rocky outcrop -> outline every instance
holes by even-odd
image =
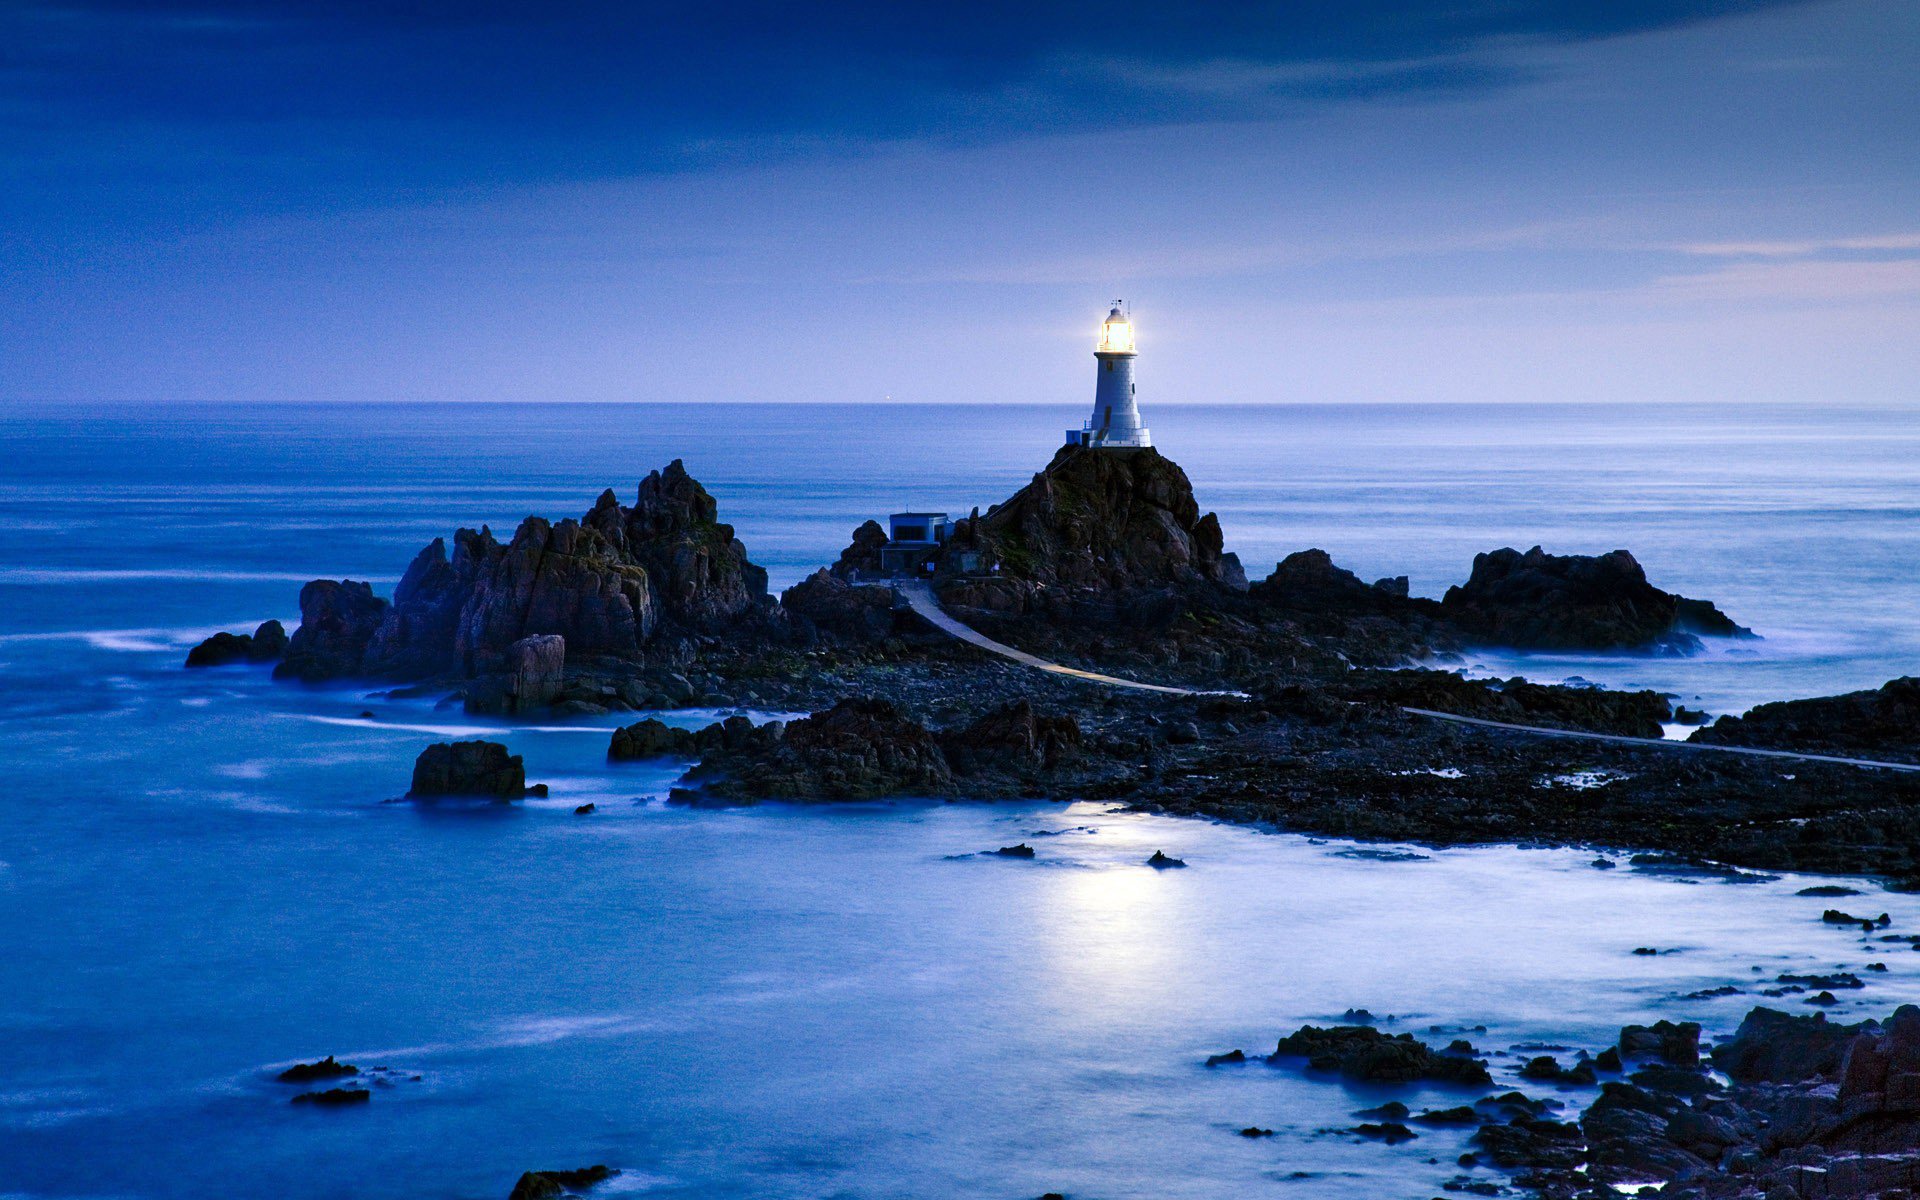
[[[1722,717],[1712,725],[1696,731],[1688,740],[1725,745],[1744,745],[1842,755],[1920,761],[1920,678],[1904,677],[1890,681],[1878,689],[1819,698],[1764,704],[1739,717]]]
[[[186,657],[185,666],[189,668],[211,667],[239,662],[261,663],[279,660],[287,651],[289,638],[279,620],[269,620],[259,625],[252,634],[216,633],[195,646]]]
[[[949,603],[1020,613],[1046,607],[1061,613],[1060,601],[1077,599],[1106,605],[1131,594],[1241,592],[1247,585],[1237,557],[1224,552],[1220,524],[1212,513],[1201,515],[1185,472],[1154,450],[1097,450],[1068,446],[1024,488],[986,514],[964,521],[940,553],[943,570],[957,571],[963,556],[974,555],[998,573],[998,578],[953,580],[942,593]]]
[[[1734,623],[1710,603],[1682,597],[1651,586],[1641,565],[1625,549],[1598,556],[1552,556],[1537,546],[1523,554],[1509,547],[1477,555],[1468,583],[1450,588],[1440,603],[1441,612],[1468,638],[1479,643],[1525,649],[1691,652],[1700,648],[1699,636],[1750,637],[1752,632]]]
[[[408,799],[463,798],[485,798],[507,802],[530,796],[547,795],[546,785],[527,786],[523,760],[520,755],[513,755],[500,743],[475,740],[430,745],[417,757]]]
[[[1409,1082],[1422,1081],[1482,1085],[1491,1081],[1484,1063],[1470,1056],[1437,1051],[1408,1034],[1390,1035],[1367,1025],[1324,1027],[1307,1025],[1280,1040],[1268,1061],[1280,1062],[1303,1057],[1312,1069],[1336,1072],[1349,1078],[1378,1082]]]
[[[300,591],[301,624],[291,637],[283,660],[275,670],[274,677],[316,682],[359,674],[370,642],[389,612],[388,602],[375,596],[369,583],[347,580],[313,580]]]
[[[1406,706],[1510,723],[1546,726],[1657,739],[1663,736],[1663,724],[1670,715],[1670,702],[1654,691],[1625,692],[1532,683],[1518,677],[1505,680],[1474,680],[1455,673],[1427,670],[1355,671],[1339,679],[1334,689],[1339,696],[1356,701]]]
[[[968,723],[937,732],[906,716],[889,701],[861,696],[785,725],[746,726],[738,736],[714,742],[715,726],[693,735],[702,760],[686,777],[683,799],[738,801],[779,800],[823,802],[887,798],[1016,796],[1028,793],[1040,782],[1069,787],[1099,769],[1083,753],[1081,731],[1072,717],[1038,713],[1024,699],[991,711]]]
[[[485,711],[523,711],[548,684],[528,677],[523,639],[561,637],[567,661],[640,663],[660,638],[670,634],[676,643],[771,619],[765,572],[750,561],[731,527],[718,521],[716,503],[678,460],[643,479],[630,508],[607,491],[580,521],[528,517],[504,546],[486,529],[457,531],[450,556],[445,539],[435,539],[416,556],[396,588],[392,605],[355,594],[356,608],[328,594],[310,618],[304,592],[302,632],[296,634],[285,673],[311,679],[361,675],[401,679],[506,676],[474,691]],[[349,606],[355,617],[350,636],[324,628],[326,620]]]
[[[835,576],[850,581],[863,574],[877,574],[882,570],[881,550],[889,539],[887,532],[877,521],[869,519],[854,530],[849,546],[841,554],[831,570]]]
[[[895,596],[891,589],[884,586],[852,584],[838,574],[822,569],[785,591],[781,598],[782,608],[811,632],[831,638],[855,642],[870,641],[890,636],[895,630]]]
[[[993,772],[1014,773],[1056,769],[1081,750],[1081,730],[1073,717],[1066,715],[1045,715],[1037,713],[1026,699],[987,713],[974,722],[941,738],[942,747],[953,771],[961,775],[977,775]]]
[[[721,749],[704,757],[687,779],[711,795],[746,800],[841,801],[952,794],[953,774],[934,735],[885,700],[854,697],[739,746]]]

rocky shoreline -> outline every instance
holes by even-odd
[[[1008,500],[963,520],[932,562],[931,580],[946,609],[988,635],[1059,662],[1148,682],[1240,691],[1244,696],[1141,696],[1047,675],[985,654],[932,629],[873,578],[885,532],[866,522],[837,561],[776,598],[706,490],[677,461],[645,478],[628,506],[607,491],[580,520],[527,519],[505,545],[483,527],[424,547],[387,601],[356,581],[316,580],[301,590],[302,618],[275,673],[291,681],[388,680],[408,694],[449,694],[470,712],[512,716],[741,707],[812,713],[805,721],[674,738],[623,730],[611,757],[678,756],[690,764],[675,798],[695,803],[826,802],[884,797],[1088,799],[1311,833],[1435,843],[1556,841],[1666,852],[1753,868],[1872,874],[1920,886],[1920,776],[1466,728],[1406,713],[1412,707],[1507,723],[1653,739],[1684,714],[1660,694],[1484,680],[1421,666],[1479,644],[1685,654],[1707,637],[1753,637],[1710,603],[1657,590],[1626,551],[1590,558],[1501,550],[1478,556],[1469,579],[1438,601],[1409,597],[1403,580],[1362,581],[1317,550],[1300,551],[1251,584],[1179,467],[1152,450],[1093,452],[1069,447]],[[1914,681],[1895,681],[1876,693],[1772,705],[1698,729],[1695,741],[1920,761]],[[277,649],[278,627],[209,639],[189,661],[255,661]]]

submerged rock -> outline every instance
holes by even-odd
[[[360,1073],[356,1065],[338,1062],[334,1056],[330,1055],[323,1059],[310,1063],[298,1063],[280,1072],[276,1077],[280,1082],[305,1083],[325,1079],[355,1076]]]
[[[509,1200],[553,1200],[570,1192],[591,1187],[619,1174],[618,1170],[599,1164],[590,1167],[562,1170],[532,1171],[523,1173],[510,1194]]]
[[[430,799],[444,797],[483,797],[505,802],[529,796],[547,795],[546,785],[527,786],[522,757],[510,754],[503,744],[478,740],[433,744],[420,753],[416,761],[408,799]]]
[[[282,624],[276,619],[261,623],[251,634],[216,633],[195,646],[188,654],[184,665],[190,668],[212,667],[238,662],[261,663],[277,660],[287,652],[289,640]]]
[[[292,1097],[290,1103],[298,1105],[310,1105],[320,1107],[342,1107],[368,1103],[371,1098],[370,1090],[363,1088],[332,1088],[324,1090],[299,1094]]]
[[[1001,847],[991,852],[996,856],[1021,859],[1032,859],[1036,856],[1033,848],[1025,843]]]

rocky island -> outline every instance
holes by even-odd
[[[1666,696],[1465,677],[1431,665],[1479,644],[1685,654],[1707,637],[1753,637],[1710,603],[1659,590],[1625,550],[1593,558],[1504,549],[1478,556],[1466,581],[1437,601],[1410,596],[1402,578],[1364,582],[1315,549],[1297,552],[1251,583],[1181,468],[1155,450],[1066,448],[1010,498],[960,520],[920,576],[945,613],[992,639],[1052,662],[1170,689],[1151,694],[1034,670],[953,639],[911,608],[881,565],[886,532],[866,522],[837,560],[776,598],[710,494],[676,461],[643,479],[630,506],[608,491],[577,521],[528,517],[505,544],[483,527],[432,541],[413,559],[389,601],[355,580],[315,580],[300,591],[302,619],[275,674],[299,681],[376,680],[452,693],[472,713],[586,713],[729,705],[811,711],[806,720],[757,727],[740,717],[696,737],[648,720],[618,731],[611,757],[683,757],[690,765],[675,797],[698,803],[823,802],[892,796],[1085,798],[1324,834],[1437,842],[1540,840],[1654,849],[1753,867],[1858,872],[1920,880],[1920,777],[1832,764],[1680,751],[1655,741],[1675,713]],[[1879,694],[1764,708],[1697,732],[1698,743],[1831,750],[1916,760],[1899,682]],[[1502,724],[1612,735],[1619,741],[1565,740],[1435,719],[1428,712]]]

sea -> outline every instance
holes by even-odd
[[[0,407],[0,1169],[2,1197],[505,1197],[521,1171],[604,1163],[621,1170],[598,1194],[678,1198],[1433,1196],[1455,1174],[1466,1134],[1436,1127],[1393,1147],[1356,1137],[1357,1113],[1390,1099],[1443,1107],[1478,1094],[1342,1084],[1288,1064],[1206,1068],[1215,1052],[1267,1053],[1280,1035],[1364,1007],[1390,1031],[1481,1046],[1504,1087],[1532,1054],[1601,1048],[1626,1021],[1694,1019],[1724,1037],[1756,1001],[1802,1011],[1802,996],[1758,997],[1779,973],[1886,965],[1831,1011],[1848,1020],[1920,998],[1920,954],[1820,922],[1834,903],[1892,915],[1892,933],[1920,932],[1920,900],[1858,881],[1686,871],[1591,848],[1369,846],[1072,803],[944,804],[910,796],[874,805],[691,810],[664,804],[674,767],[604,761],[612,717],[508,723],[372,688],[277,685],[260,666],[184,671],[185,650],[210,632],[296,618],[299,584],[321,575],[391,585],[419,545],[466,524],[508,533],[524,515],[579,516],[607,486],[627,500],[645,472],[683,458],[779,588],[832,560],[860,521],[903,509],[962,512],[1003,498],[1045,464],[1078,406],[172,405]],[[1438,596],[1493,547],[1633,551],[1657,586],[1711,600],[1760,635],[1682,659],[1474,653],[1446,669],[1658,689],[1718,714],[1920,674],[1920,413],[1821,406],[1160,406],[1146,415],[1254,578],[1294,550],[1317,546],[1366,579],[1406,574],[1416,594]],[[508,808],[396,805],[420,747],[471,735],[505,740],[553,795]],[[373,1100],[347,1110],[296,1105],[277,1071],[330,1053],[360,1066]],[[1870,893],[1840,902],[1798,893],[1834,882]],[[980,853],[1022,840],[1038,851],[1028,862]],[[1526,1086],[1576,1109],[1590,1092]],[[1191,865],[1159,873],[1143,865],[1156,849]],[[724,713],[667,713],[689,727]]]

